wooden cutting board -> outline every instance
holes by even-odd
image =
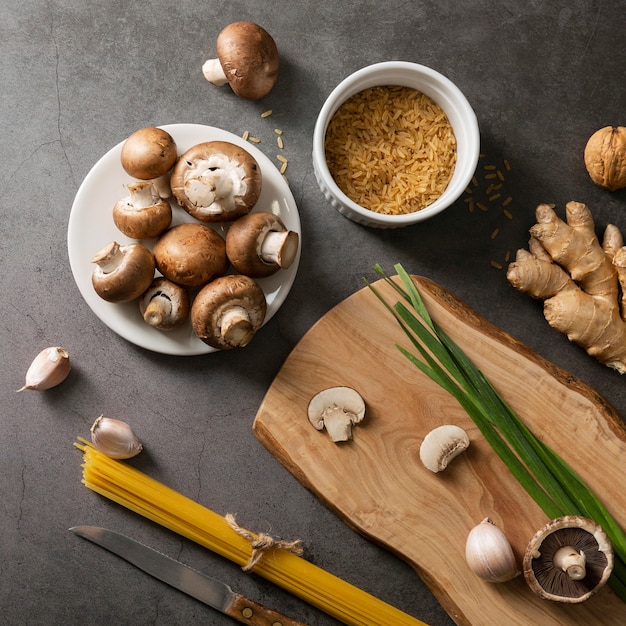
[[[488,516],[508,535],[520,563],[529,539],[548,519],[507,470],[454,399],[427,378],[395,348],[397,342],[407,346],[407,339],[393,318],[366,287],[332,309],[302,339],[285,362],[265,396],[254,422],[254,431],[259,440],[292,473],[353,529],[404,558],[424,581],[457,624],[476,626],[626,624],[626,607],[607,586],[584,604],[568,605],[541,600],[529,590],[521,576],[506,584],[487,584],[468,571],[464,557],[465,540],[470,528]],[[483,319],[447,291],[425,278],[415,278],[432,316],[471,357],[532,430],[572,465],[603,500],[621,524],[626,527],[626,480],[623,465],[626,454],[626,432],[620,416],[596,392]],[[320,389],[338,385],[352,386],[362,394],[368,407],[365,421],[354,429],[352,442],[333,444],[326,432],[317,432],[307,420],[307,404]],[[445,472],[433,475],[419,461],[419,447],[426,432],[443,423],[455,423],[466,429],[472,442],[467,452],[453,461]],[[379,280],[375,285],[394,302],[398,299],[390,287]]]

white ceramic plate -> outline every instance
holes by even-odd
[[[121,167],[120,158],[122,141],[100,159],[86,176],[77,193],[71,211],[68,228],[68,252],[73,275],[82,296],[93,311],[109,328],[132,343],[155,352],[176,355],[198,355],[217,351],[201,341],[193,332],[189,321],[179,329],[167,332],[155,329],[143,321],[136,302],[117,304],[106,302],[95,293],[91,281],[93,266],[91,260],[99,250],[114,240],[122,244],[133,241],[122,234],[114,225],[111,212],[115,202],[127,194],[126,185],[133,180]],[[262,192],[253,210],[273,212],[280,217],[288,229],[301,234],[299,214],[291,191],[273,162],[257,148],[236,135],[217,128],[194,124],[175,124],[162,126],[175,140],[180,154],[196,144],[208,141],[227,141],[249,150],[260,165],[263,177]],[[300,248],[297,257],[287,270],[280,270],[272,276],[258,280],[266,296],[268,307],[265,323],[270,320],[285,300],[295,279],[300,257]],[[172,200],[173,214],[172,225],[196,221]],[[208,224],[224,236],[229,224]],[[151,248],[154,240],[142,242]]]

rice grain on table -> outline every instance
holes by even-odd
[[[330,173],[341,190],[356,203],[375,212],[387,214],[403,214],[415,212],[433,203],[445,190],[452,176],[456,161],[456,142],[453,130],[445,113],[432,99],[415,89],[399,86],[381,86],[366,89],[349,98],[333,116],[326,132],[325,145],[326,158]]]

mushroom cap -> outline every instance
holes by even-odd
[[[96,265],[92,274],[92,284],[97,294],[106,301],[117,303],[131,301],[138,297],[148,288],[154,277],[155,261],[152,253],[143,244],[135,243],[121,246],[116,242],[112,242],[95,255],[92,260]]]
[[[171,281],[164,277],[155,277],[148,289],[142,295],[139,301],[139,307],[142,316],[147,323],[160,330],[167,331],[179,327],[188,317],[190,309],[190,295],[186,288]]]
[[[279,55],[275,41],[267,31],[257,24],[251,22],[242,21],[232,23],[224,28],[218,36],[216,43],[217,54],[224,73],[234,93],[244,99],[256,100],[261,98],[270,92],[277,80],[279,67]]]
[[[172,210],[168,201],[158,197],[152,197],[151,204],[140,206],[148,202],[137,204],[134,200],[135,191],[141,195],[145,192],[151,194],[152,183],[143,181],[128,184],[130,195],[117,201],[113,208],[113,220],[118,230],[130,238],[143,240],[156,237],[166,230],[170,225],[172,220]]]
[[[179,205],[192,216],[202,222],[218,222],[231,221],[249,213],[258,200],[262,186],[262,175],[260,167],[252,155],[243,148],[229,142],[219,141],[211,141],[198,144],[192,147],[183,154],[174,168],[171,177],[171,190]]]
[[[177,148],[173,137],[163,129],[155,127],[146,127],[136,131],[129,136],[123,144],[121,152],[121,163],[123,168],[129,175],[142,180],[148,180],[160,177],[168,172],[174,165],[177,159]]]
[[[282,268],[287,269],[295,258],[298,249],[299,237],[295,231],[288,231],[279,217],[269,212],[253,212],[236,220],[230,227],[226,235],[226,253],[233,267],[240,273],[257,278],[265,277],[273,274]],[[272,237],[271,232],[278,240],[275,245],[269,244],[272,249],[265,254],[264,243],[267,246]]]
[[[217,349],[230,349],[247,345],[264,322],[267,310],[267,304],[263,290],[253,279],[242,275],[231,275],[218,278],[204,286],[197,294],[192,304],[191,313],[191,320],[193,331],[204,342]],[[224,322],[233,312],[239,314],[242,320],[235,333],[227,334],[224,328]]]
[[[167,278],[177,284],[189,287],[199,287],[224,274],[228,268],[228,260],[226,256],[224,239],[210,227],[196,223],[183,223],[169,229],[158,239],[154,246],[153,251],[157,269]]]
[[[579,603],[585,601],[606,583],[613,569],[614,557],[612,546],[604,530],[595,521],[579,516],[564,516],[551,521],[535,533],[528,544],[523,562],[524,577],[530,588],[542,598],[549,600],[567,603]],[[554,565],[553,558],[559,548],[570,546],[578,553],[583,552],[586,572],[583,579],[578,580],[573,579],[562,569]]]
[[[337,386],[322,390],[313,396],[309,403],[307,411],[309,420],[317,430],[322,430],[325,426],[334,442],[345,441],[351,438],[351,426],[360,422],[364,419],[366,407],[362,396],[353,388],[345,386]]]

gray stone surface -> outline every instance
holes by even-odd
[[[373,264],[401,263],[411,272],[428,276],[457,294],[482,315],[598,390],[623,415],[626,411],[624,381],[547,327],[538,304],[516,293],[489,263],[524,245],[537,203],[581,200],[591,205],[600,228],[613,221],[626,231],[626,194],[602,192],[589,181],[581,157],[587,137],[600,126],[625,124],[626,72],[623,27],[626,6],[623,0],[561,2],[473,1],[255,2],[250,0],[166,2],[1,0],[0,31],[0,165],[1,195],[0,281],[2,294],[0,416],[0,475],[3,504],[0,508],[0,625],[123,624],[231,624],[229,620],[67,532],[75,524],[97,524],[121,530],[205,572],[220,577],[251,597],[313,625],[334,624],[326,615],[258,577],[243,574],[239,567],[90,492],[81,483],[81,454],[71,445],[101,413],[133,423],[148,449],[136,463],[143,471],[220,513],[235,512],[242,524],[286,538],[304,538],[308,559],[434,626],[452,623],[416,574],[402,561],[352,531],[278,464],[255,438],[250,427],[264,394],[289,352],[312,325],[332,307],[357,290]],[[284,129],[289,181],[301,214],[303,253],[297,279],[282,309],[246,350],[198,357],[169,357],[137,348],[108,329],[83,302],[70,271],[66,242],[68,218],[76,190],[99,157],[139,127],[179,122],[202,123],[238,133],[265,129],[259,113],[272,107],[272,123]],[[497,212],[470,214],[461,199],[444,215],[402,231],[373,231],[350,222],[328,207],[315,183],[310,156],[313,127],[324,98],[343,77],[364,65],[385,60],[416,61],[446,74],[464,91],[478,115],[486,161],[512,163],[505,180],[514,220],[506,220]],[[242,18],[263,24],[276,38],[283,62],[278,86],[263,102],[246,102],[205,82],[199,70],[222,26]],[[74,370],[65,384],[47,393],[15,393],[32,358],[43,346],[64,345],[73,356]],[[259,147],[273,158],[275,146],[268,141]]]

